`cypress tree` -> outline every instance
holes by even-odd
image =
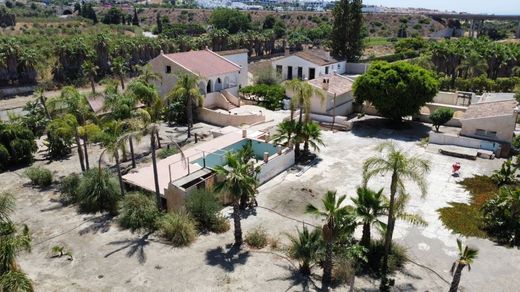
[[[159,12],[158,11],[156,16],[157,28],[157,34],[161,34],[163,30],[163,25],[161,17]]]
[[[139,26],[139,19],[137,13],[136,8],[134,8],[134,14],[132,20],[132,25],[137,26]]]
[[[363,19],[362,12],[362,0],[340,0],[336,5],[332,13],[334,18],[333,22],[333,26],[331,34],[331,44],[332,54],[336,57],[343,58],[349,61],[357,61],[362,54],[363,48],[362,23]]]

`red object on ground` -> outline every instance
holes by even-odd
[[[461,166],[459,162],[457,162],[453,164],[452,167],[452,171],[453,173],[457,173],[460,170]]]

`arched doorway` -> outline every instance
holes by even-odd
[[[207,94],[208,93],[212,92],[212,81],[210,80],[209,79],[207,85],[206,90]]]
[[[222,89],[222,82],[220,78],[217,78],[215,85],[215,91],[221,91]]]

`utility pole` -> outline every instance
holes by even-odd
[[[334,131],[335,118],[336,114],[335,115],[336,107],[336,93],[334,93],[333,100],[333,115],[332,120],[331,131]]]

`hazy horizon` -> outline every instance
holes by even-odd
[[[428,1],[414,0],[363,0],[363,4],[368,5],[380,5],[390,7],[405,7],[422,8],[452,11],[474,13],[492,14],[513,15],[520,15],[520,0],[501,0],[496,2],[492,1],[472,0],[437,0],[433,1],[429,0]]]

